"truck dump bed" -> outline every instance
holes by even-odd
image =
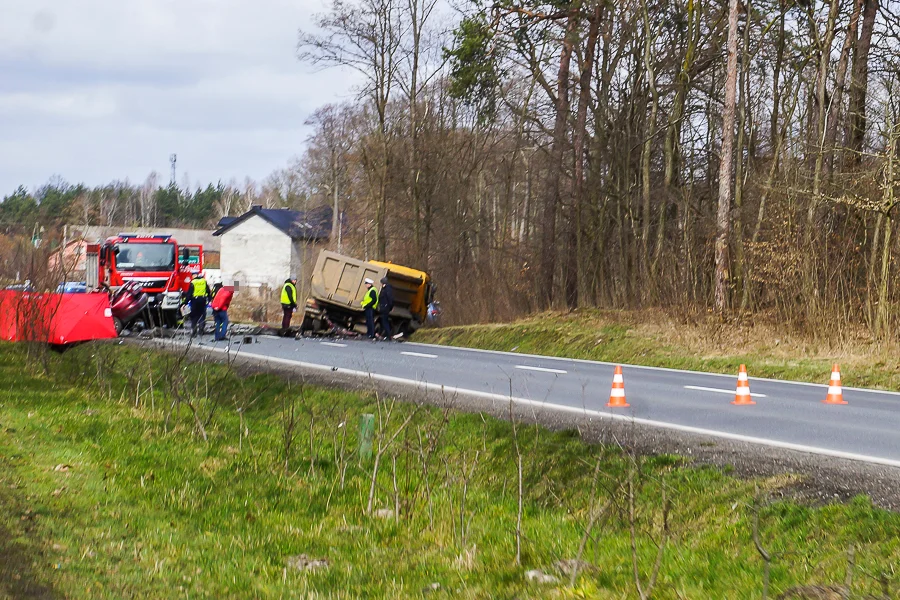
[[[426,273],[405,267],[388,263],[362,261],[334,252],[322,250],[318,258],[312,274],[310,292],[310,297],[319,303],[328,304],[350,311],[362,313],[361,302],[366,290],[364,284],[365,278],[371,278],[375,283],[376,287],[380,287],[380,279],[386,275],[395,292],[395,304],[391,316],[403,319],[408,319],[420,323],[424,320],[426,305],[426,289],[429,279]]]

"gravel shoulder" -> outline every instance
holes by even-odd
[[[230,363],[245,374],[268,372],[318,385],[355,391],[391,394],[404,401],[446,407],[469,412],[480,412],[504,419],[514,418],[519,422],[542,425],[550,429],[577,429],[585,442],[621,445],[626,451],[644,455],[672,454],[683,456],[689,464],[696,466],[706,465],[728,469],[736,476],[750,478],[791,474],[797,476],[795,483],[780,489],[781,496],[812,504],[845,501],[862,494],[869,496],[876,506],[900,512],[900,469],[855,461],[762,446],[750,443],[691,434],[630,423],[593,418],[542,408],[515,406],[462,393],[449,395],[408,384],[366,380],[338,371],[326,372],[272,364],[254,357],[232,355],[229,360],[221,353],[197,345],[188,356],[192,359]],[[166,344],[133,340],[135,344],[166,348]]]

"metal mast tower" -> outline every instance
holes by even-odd
[[[169,158],[171,166],[171,178],[170,183],[175,185],[176,179],[176,169],[177,155],[173,153]]]

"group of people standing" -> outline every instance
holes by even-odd
[[[391,339],[391,328],[389,316],[394,306],[394,290],[386,276],[381,279],[382,286],[380,291],[374,287],[374,281],[368,277],[364,280],[366,291],[361,304],[365,314],[368,338],[375,339],[375,315],[376,311],[380,314],[383,339]],[[296,287],[297,279],[293,275],[285,280],[281,294],[281,304],[283,312],[280,335],[284,336],[288,335],[293,314],[297,308],[297,291]]]
[[[376,309],[380,315],[382,327],[382,335],[384,339],[391,339],[391,329],[389,315],[394,306],[394,290],[386,275],[381,280],[382,287],[380,291],[374,287],[374,281],[368,277],[364,281],[367,290],[361,303],[365,313],[368,338],[375,339],[375,315]]]
[[[219,341],[227,340],[228,317],[227,312],[234,294],[234,286],[225,286],[219,278],[210,286],[203,273],[196,273],[189,286],[185,299],[190,311],[191,332],[192,336],[205,334],[206,309],[210,302],[214,321],[214,340]]]
[[[189,307],[189,314],[192,336],[205,334],[207,305],[211,305],[214,322],[214,340],[219,341],[227,340],[228,312],[235,290],[234,286],[225,286],[220,279],[214,280],[211,287],[203,273],[196,273],[191,281],[184,299],[185,304]],[[382,339],[390,339],[392,334],[390,319],[390,314],[394,306],[394,290],[386,275],[381,280],[381,290],[376,289],[373,280],[369,278],[364,279],[366,291],[361,303],[366,318],[367,338],[376,339],[376,311],[380,315]],[[280,335],[288,335],[293,314],[297,308],[297,278],[291,275],[284,283],[280,297],[283,313]]]

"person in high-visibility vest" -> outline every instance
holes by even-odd
[[[190,311],[191,331],[192,335],[205,334],[205,326],[206,310],[207,304],[210,299],[210,288],[205,278],[203,273],[196,273],[188,288],[187,297],[190,307]]]
[[[367,290],[361,303],[365,313],[367,332],[367,337],[371,339],[375,339],[375,321],[374,317],[378,302],[378,294],[377,290],[374,286],[374,281],[367,277],[364,281]]]
[[[282,325],[279,333],[283,338],[289,334],[291,321],[293,313],[297,308],[297,293],[296,284],[297,280],[295,276],[291,276],[284,283],[281,294],[281,302],[283,313]]]

